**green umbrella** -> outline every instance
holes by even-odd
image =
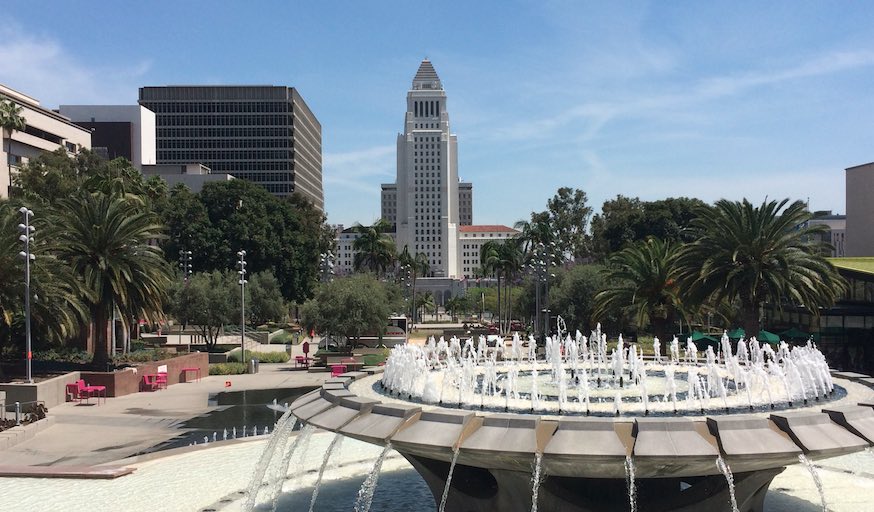
[[[745,337],[745,332],[743,328],[737,328],[733,330],[727,332],[728,337],[733,340],[738,340]]]
[[[785,339],[802,340],[806,340],[810,338],[810,334],[806,333],[795,327],[789,329],[780,333],[779,334],[781,338]]]
[[[779,336],[773,333],[764,330],[760,330],[756,339],[761,342],[765,342],[771,344],[779,344],[780,340]]]
[[[697,343],[703,340],[712,343],[718,343],[717,339],[696,330],[697,331],[693,331],[691,335],[692,341]]]

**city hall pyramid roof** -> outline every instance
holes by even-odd
[[[429,59],[425,58],[421,63],[413,80],[413,83],[427,84],[429,85],[436,81],[439,87],[440,80],[435,69]]]

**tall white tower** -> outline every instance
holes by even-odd
[[[404,133],[397,136],[397,245],[400,250],[406,245],[411,254],[423,253],[428,256],[432,277],[458,277],[457,231],[459,220],[458,202],[457,137],[450,133],[449,120],[446,108],[446,95],[437,73],[429,60],[425,58],[420,65],[407,96]]]

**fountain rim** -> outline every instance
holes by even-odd
[[[714,475],[719,472],[714,462],[719,455],[724,458],[736,473],[777,468],[799,463],[796,456],[802,453],[814,460],[862,450],[874,443],[851,432],[850,427],[835,422],[824,410],[839,409],[847,405],[859,405],[865,413],[874,416],[874,404],[858,404],[850,400],[865,375],[833,372],[831,377],[842,380],[848,396],[821,409],[814,406],[771,414],[681,416],[666,418],[561,416],[545,414],[510,414],[418,404],[381,397],[362,396],[353,391],[378,380],[384,368],[376,367],[327,379],[321,388],[299,398],[289,406],[302,422],[373,444],[384,446],[388,441],[400,453],[450,462],[455,447],[460,450],[459,463],[480,468],[529,471],[536,454],[542,454],[547,474],[561,476],[623,478],[625,456],[633,456],[641,478]],[[550,449],[549,445],[561,436],[573,439],[571,423],[588,425],[603,424],[600,440],[613,447],[598,454],[584,441],[578,450]],[[438,439],[431,421],[421,421],[422,413],[445,415],[447,419],[438,426],[456,436],[454,440]],[[718,426],[750,418],[759,422],[757,429],[727,428],[722,434]],[[828,445],[816,442],[817,437],[827,438],[826,434],[840,439]],[[487,417],[499,422],[505,418],[508,424],[492,428],[486,424]],[[511,425],[513,419],[529,421],[527,426]],[[752,436],[756,449],[744,451]],[[804,418],[819,424],[812,430]],[[763,434],[768,440],[755,439],[754,433]],[[809,418],[829,418],[827,424]],[[417,431],[431,432],[423,438]]]

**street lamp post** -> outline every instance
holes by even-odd
[[[184,249],[180,251],[180,261],[179,265],[182,271],[183,281],[184,283],[183,298],[187,298],[186,292],[189,280],[192,270],[191,257],[193,252]],[[182,337],[182,333],[184,322],[180,324],[179,337],[179,344],[181,347]],[[188,350],[190,353],[190,341],[189,339]],[[180,322],[183,322],[180,317]]]
[[[245,352],[245,286],[248,282],[245,278],[246,272],[246,263],[245,258],[246,254],[246,250],[242,250],[237,253],[239,259],[237,263],[239,267],[238,275],[240,276],[239,281],[241,292],[241,361],[246,365]]]
[[[31,248],[30,244],[34,242],[33,235],[37,230],[30,223],[34,213],[26,207],[21,207],[19,210],[23,217],[23,223],[17,226],[22,232],[18,239],[24,243],[24,250],[18,254],[25,259],[25,303],[26,335],[26,376],[28,383],[33,383],[32,374],[32,344],[31,335],[30,294],[30,263],[36,258],[31,252]]]

